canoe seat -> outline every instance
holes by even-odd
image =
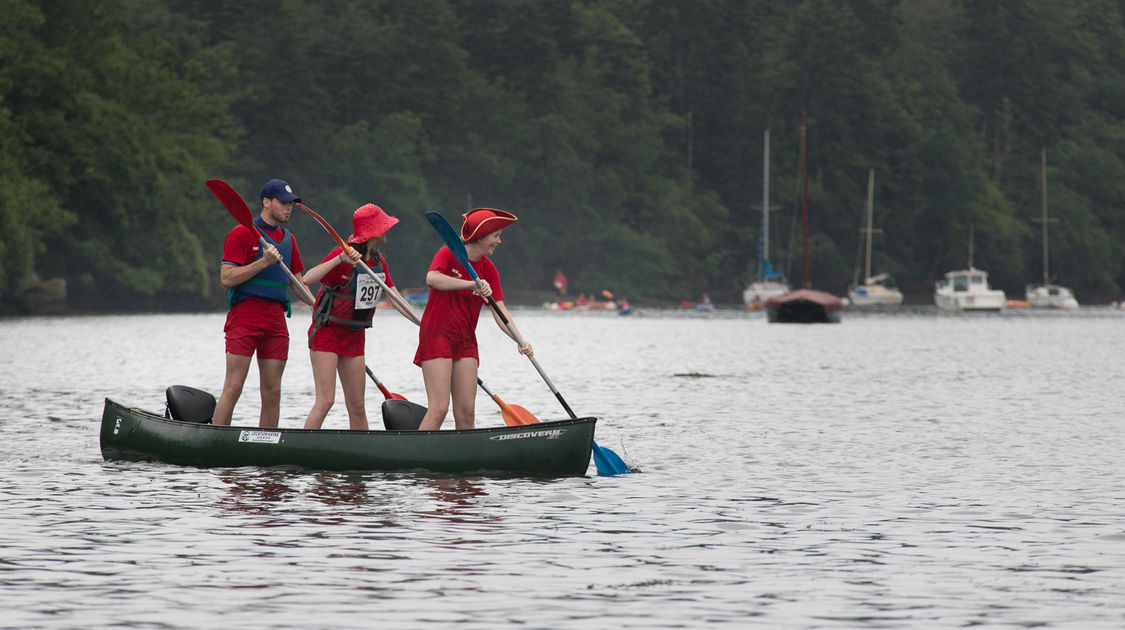
[[[165,417],[177,420],[205,424],[211,423],[216,403],[215,397],[209,393],[199,389],[180,385],[174,385],[167,388]]]
[[[417,430],[427,410],[426,407],[407,401],[399,399],[387,399],[382,404],[381,410],[386,430],[409,431]]]

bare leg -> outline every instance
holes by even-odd
[[[369,430],[365,407],[365,357],[361,356],[338,357],[338,371],[348,413],[350,429],[355,430]]]
[[[227,352],[226,357],[226,369],[223,389],[215,408],[212,423],[216,425],[230,425],[234,408],[241,394],[248,372],[252,356],[237,355]]]
[[[440,428],[449,410],[453,365],[452,358],[438,358],[424,361],[421,364],[427,395],[427,411],[420,425],[418,430],[436,430]]]
[[[464,358],[454,362],[452,372],[452,395],[455,423],[456,429],[473,429],[475,422],[475,401],[477,385],[476,381],[478,364],[477,358]]]
[[[275,359],[259,359],[258,364],[260,376],[260,388],[262,403],[259,427],[274,428],[279,425],[281,385],[281,379],[286,361]]]
[[[314,403],[304,423],[304,429],[320,429],[327,414],[333,405],[336,386],[336,374],[338,355],[332,352],[316,351],[310,350],[310,357],[314,381],[315,395]]]

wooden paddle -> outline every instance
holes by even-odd
[[[426,218],[438,233],[458,262],[464,267],[479,289],[482,286],[478,275],[470,263],[465,247],[457,231],[441,213],[431,211],[425,213]],[[631,472],[629,468],[616,453],[607,448],[601,447],[594,441],[592,445],[593,454],[599,474],[608,475],[624,474]],[[527,356],[549,388],[559,401],[572,419],[577,419],[576,415],[540,365],[531,354]],[[489,296],[487,300],[494,312],[522,348],[527,344],[513,326],[493,298]]]
[[[226,182],[216,179],[210,179],[205,182],[206,185],[224,205],[233,218],[246,227],[257,237],[261,247],[266,248],[267,242],[254,224],[251,210],[242,197]],[[283,261],[278,263],[290,279],[292,290],[307,304],[312,305],[315,300],[303,282],[296,277]]]
[[[511,426],[534,423],[540,421],[526,409],[517,405],[508,405],[486,387],[482,380],[478,376],[477,383],[501,409],[503,418],[506,425]],[[385,284],[386,283],[364,263],[360,260],[357,265],[378,283],[385,295],[399,306],[416,325],[420,325],[420,320],[412,308]],[[298,201],[297,206],[314,218],[343,250],[347,251],[349,246],[329,222],[316,212]],[[383,393],[387,396],[387,391],[374,376],[368,368],[368,373]],[[404,400],[406,399],[396,394],[395,397]]]

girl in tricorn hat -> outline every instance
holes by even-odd
[[[413,362],[421,367],[427,393],[427,410],[419,430],[439,430],[450,407],[450,398],[457,430],[473,428],[475,420],[475,402],[479,359],[475,330],[481,309],[491,295],[511,324],[515,326],[504,305],[502,289],[497,269],[489,258],[501,242],[501,230],[518,219],[512,214],[497,209],[477,208],[464,214],[460,233],[470,263],[480,279],[479,290],[466,269],[460,265],[448,248],[443,246],[436,254],[427,272],[426,281],[431,290],[421,322],[418,348]],[[500,318],[493,312],[493,317],[501,330],[515,341]],[[521,354],[532,355],[532,348],[529,344],[519,348]]]
[[[400,221],[388,215],[378,206],[366,204],[353,213],[353,234],[349,236],[348,243],[353,244],[347,251],[337,247],[319,264],[304,275],[304,281],[310,286],[322,282],[313,310],[313,321],[308,331],[310,352],[315,388],[315,401],[303,428],[319,429],[333,404],[338,372],[349,417],[350,428],[354,430],[368,430],[365,408],[365,330],[371,326],[376,307],[382,296],[382,290],[377,281],[356,265],[360,259],[398,296],[385,259],[377,247],[387,243],[386,232]],[[417,314],[406,312],[392,299],[393,306],[409,319],[417,321]]]

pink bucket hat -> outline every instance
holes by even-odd
[[[385,234],[388,230],[399,222],[398,218],[388,215],[378,206],[368,203],[356,210],[352,216],[353,232],[347,239],[349,243],[360,244],[370,239]]]
[[[501,210],[486,208],[477,208],[463,214],[463,222],[460,232],[463,241],[468,242],[479,239],[518,220],[515,215]]]

